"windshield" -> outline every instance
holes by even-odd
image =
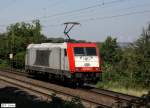
[[[96,48],[94,47],[76,47],[75,46],[74,51],[75,56],[96,56]]]
[[[96,48],[93,47],[84,48],[86,49],[86,55],[89,56],[96,56]]]
[[[84,48],[82,47],[76,47],[75,46],[74,51],[75,56],[84,56],[85,54]]]

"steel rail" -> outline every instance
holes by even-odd
[[[99,89],[93,88],[95,89],[76,89],[78,90],[92,94],[99,95],[101,97],[106,97],[106,99],[110,99],[112,102],[112,104],[111,105],[123,103],[138,104],[133,100],[136,100],[140,98],[138,97],[125,94],[112,91],[103,89]],[[103,103],[99,102],[95,102],[93,99],[92,101],[79,95],[82,101],[90,103],[90,105],[91,107],[93,103],[94,106],[109,107],[113,107],[111,106],[110,105],[110,104]],[[43,88],[48,90],[51,91],[55,92],[57,94],[61,94],[66,95],[73,98],[74,97],[76,96],[74,95],[73,95],[70,93],[66,93],[62,91],[58,90],[55,90],[51,88],[45,87],[44,87],[41,85],[31,84],[33,85],[40,88],[43,87]],[[11,74],[17,74],[17,75],[21,76],[23,75],[19,73],[19,75],[18,72],[14,72]],[[7,70],[6,72],[10,73],[12,71]],[[15,79],[19,81],[16,77]],[[11,77],[9,76],[8,76],[6,77]],[[24,83],[29,83],[27,82],[26,82]]]
[[[5,75],[0,73],[0,80],[4,81],[11,84],[12,85],[16,85],[14,86],[20,87],[26,90],[30,90],[29,91],[37,93],[43,95],[48,101],[50,97],[54,95],[52,94],[56,94],[56,96],[64,99],[65,100],[71,100],[71,98],[75,98],[76,96],[77,95],[73,95],[70,93],[65,93],[61,91],[50,88],[37,85],[36,84],[27,82],[22,79],[18,79],[11,76]],[[107,105],[103,104],[93,101],[95,100],[92,101],[88,99],[81,97],[80,98],[83,104],[84,105],[89,108],[101,107],[106,108],[111,108]]]

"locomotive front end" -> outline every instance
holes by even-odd
[[[71,51],[72,48],[72,53],[68,56],[73,56],[69,59],[70,61],[70,66],[71,72],[73,76],[73,77],[76,81],[89,83],[95,83],[99,80],[101,79],[101,68],[99,51],[96,45],[96,43],[73,43],[75,44],[70,44],[69,47],[71,49],[67,51]]]

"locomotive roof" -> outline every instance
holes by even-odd
[[[65,42],[63,43],[48,43],[34,44],[29,44],[27,48],[27,49],[36,48],[52,48],[56,47],[59,48],[57,47],[62,48],[66,48],[67,47],[67,43]]]
[[[63,42],[65,43],[48,43],[34,44],[29,44],[27,48],[27,49],[31,49],[32,48],[37,49],[42,48],[43,49],[56,48],[67,48],[67,42]],[[93,45],[95,46],[96,43],[92,43],[94,42],[90,43],[69,43],[72,44],[74,47],[74,45],[79,46],[88,46],[86,45],[90,46],[94,46]]]

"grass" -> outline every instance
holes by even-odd
[[[132,87],[134,86],[126,87],[122,84],[119,82],[114,82],[110,81],[108,82],[99,82],[96,86],[98,87],[96,88],[101,88],[113,91],[126,94],[135,96],[139,96],[139,97],[143,95],[148,93],[148,89],[138,86],[136,86]]]
[[[143,95],[148,93],[148,90],[144,89],[139,89],[139,90],[132,88],[127,88],[129,89],[125,88],[110,88],[108,89],[113,91],[122,93],[131,95],[141,97]]]

